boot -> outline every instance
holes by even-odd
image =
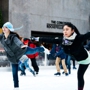
[[[59,72],[58,72],[53,75],[59,76],[62,74]]]
[[[32,76],[35,76],[35,72],[32,70],[29,71],[34,75]]]
[[[19,88],[15,88],[12,90],[21,90]]]
[[[70,74],[66,73],[65,72],[65,76],[68,76]]]
[[[83,88],[81,87],[79,87],[78,90],[83,90]]]
[[[22,75],[26,76],[26,73],[25,72],[21,72],[20,76],[24,76]]]
[[[73,69],[77,69],[74,65],[73,68]]]
[[[38,72],[36,72],[36,75],[38,75]]]
[[[64,76],[68,76],[69,74],[64,72],[64,71],[61,73],[66,75]]]

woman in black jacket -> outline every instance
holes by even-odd
[[[77,28],[71,23],[65,23],[65,25],[63,27],[63,38],[61,39],[47,38],[38,38],[40,37],[36,38],[35,37],[36,41],[45,42],[52,43],[61,44],[64,50],[64,52],[72,57],[74,57],[77,62],[79,63],[78,74],[77,72],[78,84],[78,90],[83,90],[84,86],[84,74],[88,67],[90,62],[90,56],[89,52],[85,49],[83,44],[89,37],[90,39],[90,32],[89,32],[85,34],[80,34]]]
[[[43,51],[45,50],[41,47],[38,47],[33,49],[26,46],[20,41],[20,36],[14,32],[14,30],[13,26],[10,22],[6,22],[3,26],[2,28],[3,32],[4,33],[0,34],[0,40],[2,44],[7,56],[9,61],[11,62],[12,68],[13,78],[14,84],[14,88],[18,88],[19,87],[19,83],[18,80],[19,82],[18,77],[18,64],[21,57],[25,54],[34,54],[34,53]]]

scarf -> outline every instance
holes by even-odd
[[[62,43],[62,45],[72,45],[74,40],[77,35],[75,32],[69,37],[64,37]]]

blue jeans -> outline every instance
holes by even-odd
[[[12,64],[12,73],[13,77],[14,87],[19,87],[19,83],[18,74],[18,64]]]
[[[25,72],[26,66],[25,68],[24,62],[23,64],[20,60],[19,63],[18,69],[24,74],[25,74]]]
[[[21,59],[23,62],[22,61],[19,65],[20,70],[21,69],[23,73],[25,73],[25,69],[26,67],[30,72],[34,72],[30,67],[29,62],[28,64],[29,58],[27,57],[22,56]],[[23,67],[24,64],[25,68]]]

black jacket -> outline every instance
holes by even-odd
[[[11,63],[17,64],[19,60],[26,51],[26,48],[22,49],[21,47],[23,44],[18,38],[16,35],[17,34],[10,34],[7,39],[5,39],[4,34],[0,34],[0,40],[2,44],[8,58]]]
[[[90,38],[90,32],[87,33],[82,35],[77,35],[73,41],[74,42],[70,45],[64,45],[63,43],[63,39],[61,38],[57,39],[53,38],[45,38],[47,37],[43,38],[39,38],[39,41],[42,42],[52,43],[61,44],[63,48],[65,53],[68,54],[73,57],[78,61],[85,60],[88,56],[87,52],[84,47],[83,43],[89,38]]]

